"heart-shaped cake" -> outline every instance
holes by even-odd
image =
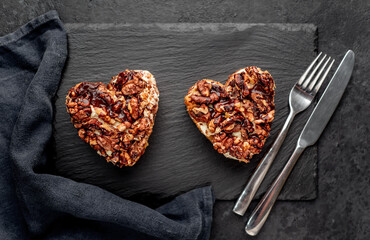
[[[87,143],[109,162],[119,167],[126,166],[133,166],[144,153],[148,143],[149,136],[151,135],[154,124],[155,117],[158,109],[159,93],[157,88],[155,79],[150,72],[141,70],[127,70],[114,77],[108,85],[101,82],[82,82],[71,88],[66,97],[67,112],[70,114],[72,123],[78,130],[78,136]]]
[[[185,102],[189,115],[198,128],[212,143],[215,150],[229,158],[245,162],[249,162],[253,155],[260,153],[261,150],[271,129],[270,124],[274,117],[275,110],[274,99],[275,87],[274,80],[268,72],[254,66],[241,69],[229,76],[225,85],[215,81],[207,79],[203,79],[190,88],[188,93],[185,98]]]

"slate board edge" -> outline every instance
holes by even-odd
[[[242,31],[248,28],[259,26],[267,26],[272,27],[283,30],[296,31],[316,31],[316,37],[317,35],[317,26],[313,24],[309,23],[298,24],[291,23],[287,24],[281,23],[144,23],[140,24],[128,23],[95,23],[97,24],[89,23],[66,23],[64,26],[67,32],[78,29],[87,30],[99,30],[110,29],[114,28],[118,29],[126,27],[134,27],[149,28],[156,27],[160,28],[164,30],[176,31],[189,31],[200,28],[203,30],[216,30],[221,27],[234,28],[239,31]],[[315,44],[317,48],[317,40]]]

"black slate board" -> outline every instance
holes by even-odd
[[[310,24],[214,24],[66,24],[69,43],[69,57],[60,88],[57,94],[54,136],[55,140],[55,167],[58,174],[82,182],[97,185],[120,196],[142,202],[165,199],[199,186],[211,184],[217,199],[224,200],[236,199],[242,190],[248,179],[286,119],[288,111],[288,97],[290,89],[317,53],[317,28]],[[148,69],[156,78],[160,94],[159,110],[153,132],[146,152],[134,167],[120,169],[108,163],[79,138],[65,109],[65,96],[69,88],[82,81],[100,81],[108,83],[112,76],[125,69]],[[276,83],[276,114],[271,133],[262,153],[252,159],[251,163],[246,164],[225,158],[214,150],[210,142],[201,134],[188,116],[183,101],[188,90],[197,80],[208,78],[225,83],[229,74],[243,67],[255,65],[271,73]],[[317,190],[317,148],[315,146],[305,150],[278,199],[285,200],[315,199]],[[281,150],[256,197],[260,197],[282,168],[292,151],[301,130],[312,109],[312,107],[297,117]]]

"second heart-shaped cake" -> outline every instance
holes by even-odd
[[[188,93],[185,98],[185,102],[189,115],[198,128],[212,143],[215,150],[229,158],[245,162],[249,162],[253,155],[260,153],[261,150],[271,129],[270,124],[274,117],[275,109],[274,101],[275,87],[274,80],[268,72],[254,66],[241,69],[229,76],[225,85],[208,79],[204,79],[198,82],[190,88]]]
[[[155,79],[150,72],[141,70],[127,70],[114,77],[108,85],[100,82],[83,82],[78,84],[70,89],[66,97],[67,112],[70,114],[72,122],[78,130],[78,135],[87,143],[109,162],[119,167],[126,166],[133,166],[144,153],[148,143],[149,136],[151,135],[154,124],[155,117],[158,109],[159,93],[157,88]]]

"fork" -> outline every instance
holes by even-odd
[[[287,119],[272,146],[268,152],[261,161],[251,177],[248,183],[239,197],[233,209],[234,213],[243,216],[269,169],[288,133],[290,126],[295,116],[306,109],[312,102],[333,64],[334,60],[326,67],[332,57],[325,58],[327,57],[326,53],[320,60],[321,52],[308,67],[298,81],[293,87],[290,92],[289,99],[290,112]],[[323,63],[326,58],[326,60],[324,64]],[[314,70],[310,70],[314,67]]]

